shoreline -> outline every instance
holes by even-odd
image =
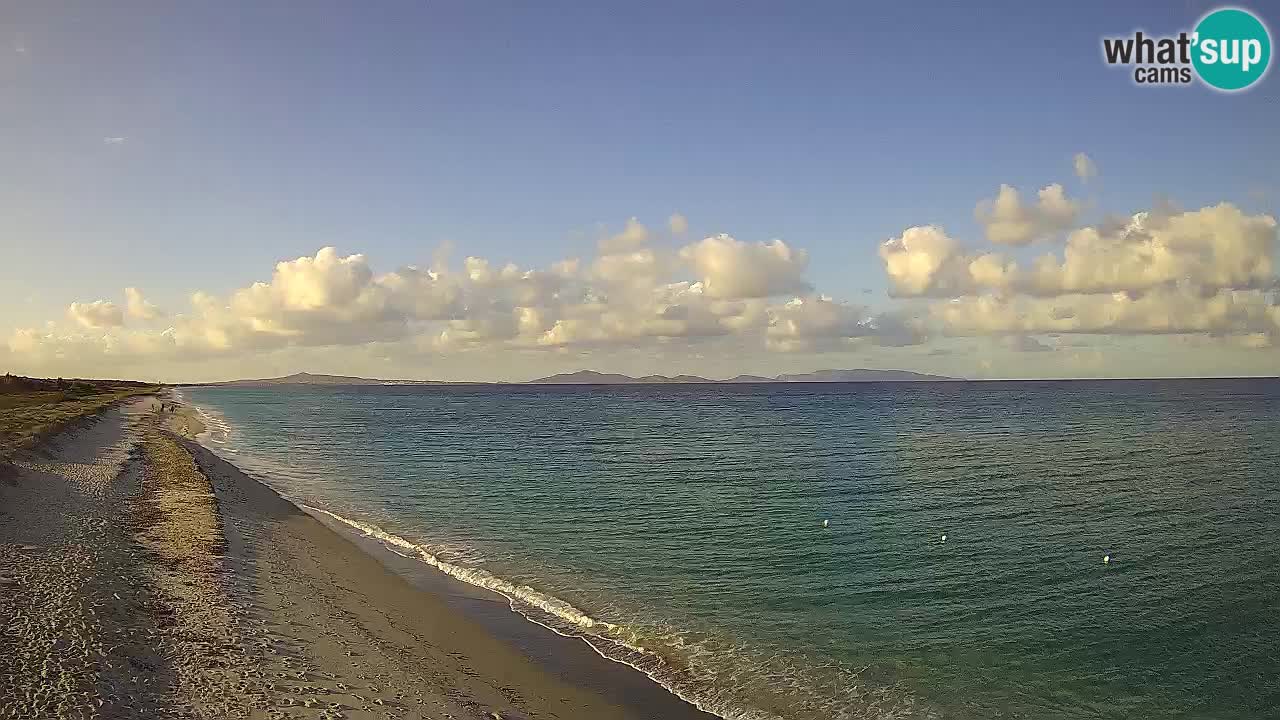
[[[332,527],[192,439],[205,429],[188,402],[162,413],[175,398],[134,400],[106,410],[86,425],[59,434],[19,458],[15,480],[0,489],[0,652],[18,661],[0,676],[0,716],[279,718],[597,718],[622,720],[715,718],[668,691],[638,670],[603,657],[582,639],[559,634],[514,612],[507,597],[455,579],[417,560],[401,557],[370,539]]]
[[[661,691],[682,706],[679,711],[654,717],[724,720],[724,716],[704,708],[631,662],[608,655],[592,642],[601,638],[564,632],[516,609],[519,600],[501,591],[459,579],[419,558],[400,553],[383,540],[355,525],[352,521],[322,509],[294,503],[301,510],[355,544],[389,569],[404,576],[411,584],[425,591],[445,595],[458,610],[479,620],[499,638],[518,647],[538,664],[563,677],[571,677],[577,683],[612,696],[632,698],[639,707],[654,707],[652,692]],[[650,654],[632,649],[634,655],[652,658]]]
[[[281,495],[274,488],[232,464],[200,440],[211,429],[194,403],[182,396],[174,420],[175,427],[181,424],[186,443],[200,464],[202,455],[208,462],[225,464],[235,472],[238,482],[252,483],[325,527],[329,531],[355,545],[373,561],[421,592],[443,598],[449,607],[478,622],[502,642],[513,646],[536,664],[576,685],[620,701],[640,718],[680,720],[720,720],[720,716],[699,708],[638,668],[603,654],[583,636],[562,633],[515,610],[513,598],[499,591],[461,580],[415,557],[399,553],[378,538],[343,518],[320,508],[313,508]]]
[[[649,651],[618,645],[619,656],[612,656],[595,643],[611,644],[609,640],[562,630],[537,618],[521,610],[529,600],[450,572],[457,569],[469,576],[477,569],[452,565],[429,554],[419,545],[384,530],[284,496],[271,486],[218,455],[218,446],[210,445],[212,434],[229,432],[224,422],[207,414],[177,388],[177,411],[170,422],[171,428],[192,442],[192,446],[235,468],[249,482],[256,483],[362,549],[375,560],[422,590],[452,598],[459,611],[477,618],[503,640],[516,645],[537,662],[557,674],[570,677],[600,692],[632,698],[642,707],[666,707],[666,713],[655,717],[679,719],[686,718],[721,720],[725,717],[703,706],[643,667],[658,659]],[[673,708],[651,696],[654,689],[669,696],[677,703]],[[503,612],[494,612],[493,604],[500,605]]]

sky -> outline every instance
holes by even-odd
[[[898,368],[963,377],[1103,377],[1280,374],[1275,218],[1280,194],[1280,83],[1273,72],[1245,93],[1224,94],[1200,85],[1143,88],[1102,60],[1101,37],[1185,31],[1216,4],[1197,2],[1039,4],[700,2],[696,3],[128,2],[8,2],[0,10],[0,372],[201,381],[308,371],[410,379],[519,380],[575,369],[720,377],[858,367]],[[1275,28],[1280,5],[1244,4]]]

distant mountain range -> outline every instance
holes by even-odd
[[[849,369],[845,370],[824,370],[808,373],[779,375],[775,377],[740,375],[728,379],[718,380],[689,375],[664,376],[650,375],[640,377],[583,370],[578,372],[557,374],[517,384],[573,384],[596,385],[645,384],[777,383],[834,382],[925,381],[947,381],[955,378],[899,370]],[[358,386],[389,385],[465,385],[493,383],[459,382],[421,380],[387,380],[348,376],[317,374],[303,372],[281,377],[189,384],[193,386],[217,386],[254,387],[288,385],[335,385]]]
[[[202,386],[250,386],[303,385],[427,385],[452,384],[439,381],[402,380],[386,380],[347,376],[319,374],[301,372],[281,377],[257,379],[245,379],[220,382],[190,384]]]
[[[672,377],[660,375],[649,375],[638,378],[619,374],[602,373],[586,370],[549,376],[530,381],[525,384],[676,384],[699,383],[792,383],[815,382],[867,382],[890,381],[948,381],[956,378],[896,370],[860,369],[822,370],[809,373],[793,374],[784,374],[773,377],[742,375],[723,380],[709,379],[697,376],[679,375]]]

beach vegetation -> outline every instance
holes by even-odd
[[[76,422],[91,416],[122,400],[139,395],[153,394],[160,389],[157,385],[127,381],[70,379],[43,379],[6,374],[0,378],[0,465],[6,463],[16,452],[29,448],[42,438],[63,429]]]

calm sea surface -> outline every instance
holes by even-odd
[[[731,718],[1280,718],[1280,381],[1172,381],[574,387],[484,386],[239,389],[193,388],[183,391],[215,421],[205,443],[296,501],[325,510],[462,579],[501,590],[529,619],[588,638],[603,654],[634,665],[704,708]]]

